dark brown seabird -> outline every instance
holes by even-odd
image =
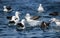
[[[49,25],[50,27],[50,23],[51,22],[47,23],[43,21],[40,26],[42,30],[47,29],[48,29]]]
[[[5,12],[11,12],[12,10],[11,6],[3,6],[4,9],[2,10]]]
[[[58,16],[60,14],[57,12],[53,12],[48,15],[54,16]]]

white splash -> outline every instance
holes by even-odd
[[[41,3],[38,8],[38,12],[40,13],[44,11],[44,9]]]

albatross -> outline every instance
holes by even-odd
[[[48,15],[54,16],[58,16],[60,14],[57,12],[53,12]]]
[[[25,19],[22,19],[21,22],[17,23],[17,25],[16,26],[18,30],[23,29],[25,29]]]
[[[25,17],[27,17],[27,15],[30,19],[37,20],[42,16],[31,16],[28,12]]]
[[[12,18],[9,22],[9,26],[11,23],[15,25],[19,22],[20,18],[19,19],[20,12],[16,11],[15,16],[12,16]]]
[[[39,13],[43,12],[44,10],[43,6],[41,5],[43,4],[40,4],[37,10],[38,10]]]
[[[48,20],[52,22],[50,23],[55,22],[57,26],[60,26],[60,20],[56,18],[50,18],[52,19]]]
[[[35,26],[40,24],[40,21],[32,19],[30,18],[33,17],[29,15],[31,14],[27,13],[25,17],[25,18],[27,22],[30,26]]]
[[[11,6],[3,6],[3,11],[6,12],[11,12],[12,10]]]

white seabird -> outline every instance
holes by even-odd
[[[21,30],[19,29],[25,29],[25,19],[22,19],[21,22],[17,23],[16,27],[17,25],[17,29]]]
[[[27,17],[27,16],[31,19],[36,20],[40,18],[42,16],[31,16],[28,12],[25,17]]]
[[[3,11],[6,12],[11,12],[12,10],[13,9],[9,6],[3,6]]]
[[[46,29],[48,29],[50,25],[50,22],[46,23],[48,22],[43,21],[40,26],[43,31]]]
[[[38,10],[39,13],[43,12],[44,10],[43,6],[41,5],[43,4],[40,4],[37,10]]]
[[[8,22],[11,23],[9,22],[14,23],[15,26],[19,21],[21,19],[19,18],[20,12],[16,11],[15,16],[12,16],[12,19]]]
[[[31,19],[32,15],[31,17],[29,13],[27,13],[25,17],[25,18],[27,22],[30,26],[35,26],[40,24],[40,21]]]
[[[12,19],[8,21],[8,25],[11,26],[11,25],[15,24],[15,16],[12,16]]]
[[[60,26],[60,20],[55,18],[50,18],[52,19],[48,20],[52,22],[50,23],[55,22],[57,26]]]

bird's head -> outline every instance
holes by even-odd
[[[51,23],[56,21],[56,18],[52,18],[49,20]]]
[[[6,6],[3,6],[3,8],[6,8]]]
[[[19,16],[21,13],[18,11],[16,11],[15,14],[17,16]]]

